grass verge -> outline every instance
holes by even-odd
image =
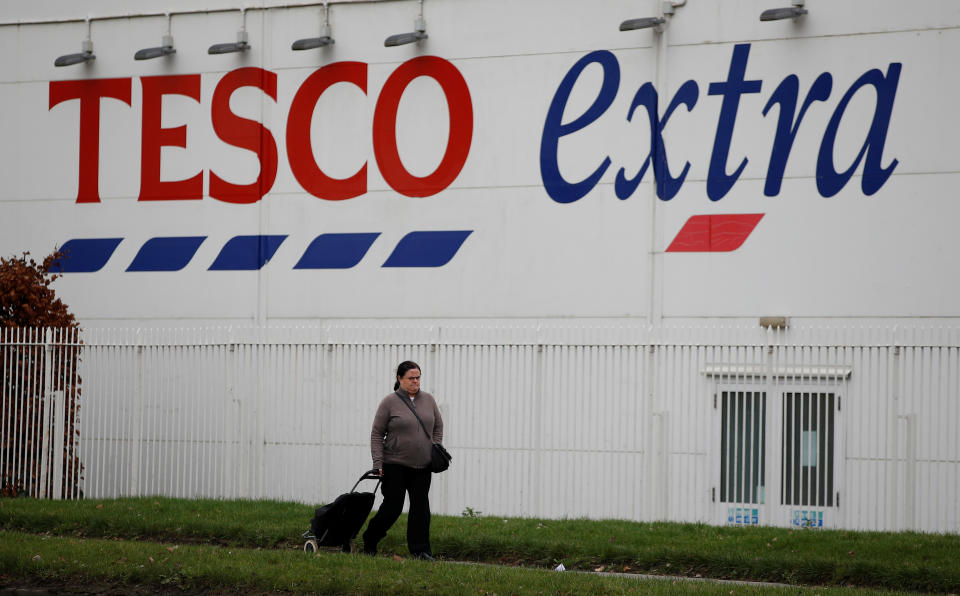
[[[434,516],[432,534],[434,553],[449,559],[551,568],[560,563],[571,569],[709,577],[812,585],[859,586],[901,590],[960,593],[960,536],[944,535],[720,527],[691,524],[645,523],[613,521],[523,519],[469,516]],[[76,501],[0,500],[0,528],[10,531],[77,538],[101,538],[225,546],[248,549],[263,548],[292,551],[301,547],[300,534],[306,528],[314,510],[305,505],[268,501],[229,501],[144,498]],[[403,517],[380,545],[385,553],[405,554]]]
[[[82,538],[51,537],[0,531],[0,577],[7,585],[19,580],[31,586],[62,585],[69,581],[73,590],[83,591],[84,586],[127,586],[130,592],[255,593],[380,594],[392,595],[414,594],[562,594],[704,594],[709,595],[752,594],[775,595],[817,594],[849,596],[876,592],[859,589],[748,586],[669,580],[642,580],[569,572],[563,573],[525,568],[421,562],[409,559],[330,553],[307,554],[291,550],[257,550],[217,546],[188,545]]]

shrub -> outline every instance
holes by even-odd
[[[18,257],[0,259],[0,409],[0,495],[49,497],[54,495],[54,461],[51,419],[54,415],[63,417],[63,451],[60,455],[63,473],[59,479],[63,496],[78,496],[82,466],[77,455],[77,417],[79,405],[80,380],[76,373],[79,356],[78,335],[79,325],[67,306],[58,298],[50,284],[60,276],[49,272],[51,267],[63,254],[53,253],[39,263],[26,252]],[[62,391],[62,412],[53,412],[48,397]]]

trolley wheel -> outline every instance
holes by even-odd
[[[311,538],[304,543],[303,549],[305,553],[316,553],[318,550],[318,544],[316,539]]]

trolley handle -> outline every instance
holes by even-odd
[[[372,479],[380,479],[381,477],[378,469],[371,469],[363,474],[359,480]]]
[[[377,486],[375,487],[373,492],[375,492],[379,486],[382,477],[379,473],[379,469],[371,469],[363,474],[358,480],[353,487],[350,492],[355,492],[357,487],[362,481],[367,480],[377,480]]]

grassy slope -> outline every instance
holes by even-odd
[[[792,531],[784,529],[716,527],[699,525],[608,521],[513,519],[435,516],[432,531],[434,551],[445,558],[553,567],[560,562],[572,568],[746,579],[810,584],[875,586],[893,589],[948,592],[960,592],[960,537],[953,535],[896,534],[831,531]],[[313,508],[296,504],[259,501],[195,501],[151,498],[101,501],[58,502],[26,500],[0,500],[0,529],[78,537],[97,537],[227,545],[249,548],[298,548],[300,534],[307,526]],[[385,552],[405,553],[402,518],[381,545]]]
[[[305,592],[324,594],[483,594],[654,594],[703,594],[721,596],[750,593],[774,596],[823,594],[849,596],[876,592],[843,588],[784,588],[660,580],[639,580],[597,575],[521,568],[422,562],[395,557],[369,557],[326,552],[314,555],[291,550],[259,550],[201,545],[175,545],[136,541],[41,536],[0,531],[0,585],[61,586],[70,581],[70,589],[128,586],[130,592],[141,591],[153,593],[157,590],[232,593]]]

